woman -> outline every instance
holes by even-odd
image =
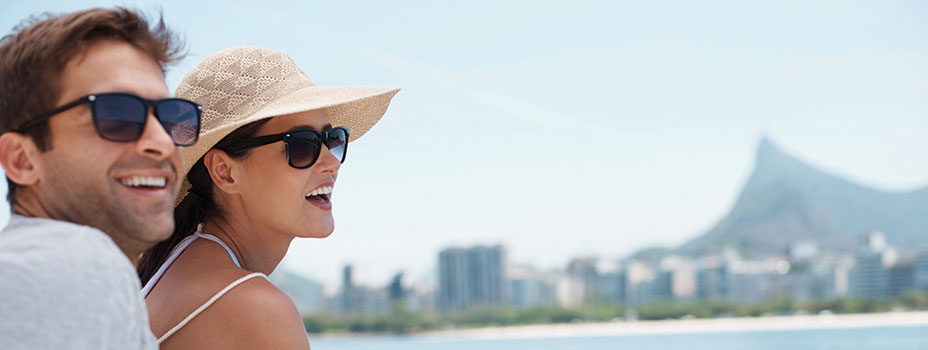
[[[308,340],[300,316],[290,298],[266,279],[284,256],[293,237],[325,238],[334,230],[331,197],[340,165],[345,159],[348,141],[358,139],[380,119],[398,88],[317,87],[286,53],[254,47],[232,47],[209,56],[184,77],[175,95],[202,103],[204,111],[198,144],[183,149],[185,181],[175,211],[176,227],[172,237],[143,254],[139,268],[152,328],[163,349],[182,348],[211,349],[309,349]]]

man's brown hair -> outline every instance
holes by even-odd
[[[65,65],[74,57],[81,54],[96,42],[102,40],[114,40],[126,42],[148,54],[164,69],[184,57],[184,43],[166,26],[161,15],[153,27],[144,15],[129,9],[118,7],[113,9],[93,9],[60,15],[55,15],[47,13],[27,19],[13,29],[12,33],[0,38],[0,134],[11,131],[17,131],[34,117],[55,108],[61,92],[60,77]],[[41,152],[51,147],[47,122],[42,122],[22,132],[34,141]],[[14,194],[17,185],[8,179],[8,198],[11,204],[15,203]]]

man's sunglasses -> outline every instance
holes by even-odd
[[[51,111],[41,114],[32,121],[23,126],[19,131],[24,131],[55,115],[85,103],[89,104],[92,112],[93,123],[96,131],[100,137],[106,140],[118,142],[129,142],[138,140],[143,133],[148,117],[148,111],[150,107],[154,107],[154,113],[160,123],[178,146],[191,146],[197,141],[200,128],[202,106],[194,102],[178,98],[171,98],[156,100],[150,100],[126,93],[103,93],[87,95]]]
[[[345,159],[349,137],[349,130],[344,127],[336,127],[328,131],[319,131],[311,129],[303,129],[293,130],[279,134],[267,135],[241,141],[223,149],[229,153],[240,153],[249,149],[281,141],[285,141],[288,163],[292,168],[304,169],[313,165],[317,160],[320,154],[323,143],[342,164]]]

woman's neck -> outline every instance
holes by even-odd
[[[259,272],[269,275],[275,269],[286,253],[293,238],[286,235],[275,234],[255,227],[239,220],[231,219],[221,216],[215,216],[204,222],[203,233],[215,236],[227,244],[240,263],[242,268],[254,272]]]

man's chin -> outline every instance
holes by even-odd
[[[149,215],[143,215],[133,216],[133,220],[129,220],[123,222],[123,226],[132,226],[130,227],[124,227],[127,231],[126,235],[137,241],[153,246],[158,243],[167,239],[172,235],[175,227],[173,212],[169,215],[165,214]]]
[[[174,219],[172,215],[170,218],[159,223],[150,226],[151,229],[144,233],[144,235],[147,241],[152,242],[156,244],[169,238],[173,234],[175,227]]]

